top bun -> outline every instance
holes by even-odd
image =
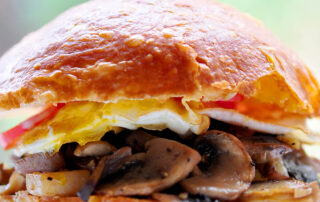
[[[276,105],[285,111],[310,115],[319,113],[319,86],[309,70],[298,57],[287,48],[258,21],[249,16],[222,4],[207,0],[94,0],[69,10],[41,29],[29,35],[5,54],[0,60],[0,107],[9,109],[19,107],[26,104],[42,104],[85,100],[103,102],[121,99],[165,98],[182,96],[190,100],[215,100],[230,97],[231,94],[238,93],[261,102]]]

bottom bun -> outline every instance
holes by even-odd
[[[47,196],[43,197],[35,196],[29,194],[25,191],[21,191],[16,193],[16,195],[0,195],[0,201],[3,202],[17,202],[15,201],[22,202],[84,202],[78,197],[55,197],[57,196],[51,197]],[[97,196],[96,197],[95,195],[90,197],[89,202],[154,202],[154,200],[138,199],[126,197],[113,197],[105,195]]]
[[[265,201],[276,201],[287,202],[291,201],[304,202],[308,202],[319,201],[320,195],[319,186],[317,182],[305,183],[299,181],[293,180],[286,180],[282,181],[273,181],[257,183],[254,184],[239,198],[235,201],[242,202]],[[14,201],[22,202],[83,202],[79,197],[70,197],[44,196],[42,197],[30,195],[27,191],[21,191],[13,195],[0,195],[0,202],[16,202]],[[117,196],[119,197],[104,195],[92,195],[88,202],[155,202],[153,201],[168,202],[168,197],[161,198],[155,197],[159,200],[145,199],[140,199],[125,197]],[[179,201],[178,197],[172,201]],[[172,197],[169,199],[173,199]]]
[[[306,183],[294,180],[285,180],[283,181],[274,181],[258,183],[252,185],[237,201],[241,202],[264,201],[276,201],[285,202],[289,201],[304,202],[310,201],[311,202],[318,202],[320,198],[319,186],[317,182]]]

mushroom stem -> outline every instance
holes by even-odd
[[[90,197],[99,181],[107,176],[112,174],[116,172],[120,169],[121,169],[124,163],[124,159],[129,156],[131,155],[131,148],[129,147],[123,147],[116,151],[110,156],[104,156],[99,162],[96,168],[93,172],[90,178],[81,189],[77,194],[83,201],[88,201],[89,197]]]

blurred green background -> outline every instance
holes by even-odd
[[[315,73],[320,76],[320,0],[219,0],[233,6],[258,18],[270,29],[285,43],[299,54]],[[85,2],[85,0],[0,0],[0,55],[1,55],[28,33],[36,30],[57,16],[58,14],[75,5]],[[30,111],[26,112],[22,112],[8,114],[0,112],[0,131],[6,130],[19,122],[29,116]],[[0,161],[8,162],[9,153],[4,153],[0,148]],[[15,114],[21,115],[18,118]]]

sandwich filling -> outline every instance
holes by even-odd
[[[91,195],[124,196],[148,200],[169,201],[232,201],[250,197],[254,199],[267,198],[266,194],[261,194],[265,190],[275,193],[267,197],[292,197],[296,199],[318,200],[320,164],[318,160],[308,157],[302,148],[302,143],[313,143],[318,139],[307,134],[304,122],[292,115],[271,119],[254,118],[252,113],[243,113],[238,107],[243,98],[237,94],[232,100],[209,103],[198,103],[186,101],[178,97],[161,101],[153,99],[137,100],[123,100],[113,103],[75,102],[49,107],[45,111],[12,129],[2,134],[0,143],[6,147],[13,147],[15,154],[14,170],[1,169],[1,176],[11,176],[0,179],[3,186],[0,194],[12,194],[25,189],[29,195],[50,197],[59,196],[73,197],[77,195],[84,201],[88,201]]]

